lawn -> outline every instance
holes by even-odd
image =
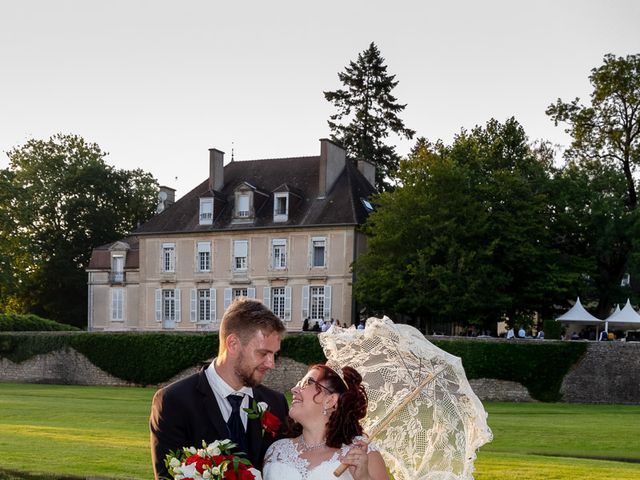
[[[153,389],[134,388],[7,384],[0,384],[0,469],[37,473],[54,473],[62,475],[82,475],[115,478],[144,479],[152,478],[148,445],[148,415]],[[640,478],[640,406],[580,405],[530,403],[524,404],[488,402],[489,423],[494,433],[494,440],[479,451],[475,479],[480,480],[509,479],[536,480],[576,479],[587,480],[628,480]]]

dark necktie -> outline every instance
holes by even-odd
[[[244,397],[240,395],[231,394],[226,397],[232,408],[231,414],[227,423],[231,440],[238,445],[237,449],[246,453],[245,431],[240,414],[240,406]]]

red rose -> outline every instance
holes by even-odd
[[[213,465],[213,460],[210,458],[204,458],[200,457],[196,462],[196,469],[201,475],[204,471],[204,466],[212,467]]]
[[[278,417],[266,410],[262,415],[261,422],[263,427],[265,431],[270,433],[274,438],[279,431],[281,423]]]
[[[200,455],[194,454],[190,456],[183,462],[187,465],[189,465],[196,462],[202,457],[198,456]]]

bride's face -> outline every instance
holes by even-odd
[[[321,372],[315,369],[308,372],[291,390],[293,396],[289,414],[293,420],[304,425],[307,420],[314,419],[319,416],[323,416],[322,412],[329,397],[333,392],[318,380]]]

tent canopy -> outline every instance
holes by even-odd
[[[607,324],[611,324],[615,327],[634,328],[640,328],[640,316],[633,308],[630,303],[629,298],[623,309],[615,312],[609,317],[605,320]]]
[[[569,322],[578,324],[589,325],[599,325],[603,323],[602,321],[589,313],[581,304],[579,297],[578,296],[576,301],[572,308],[564,314],[556,319],[556,321],[563,322]]]

